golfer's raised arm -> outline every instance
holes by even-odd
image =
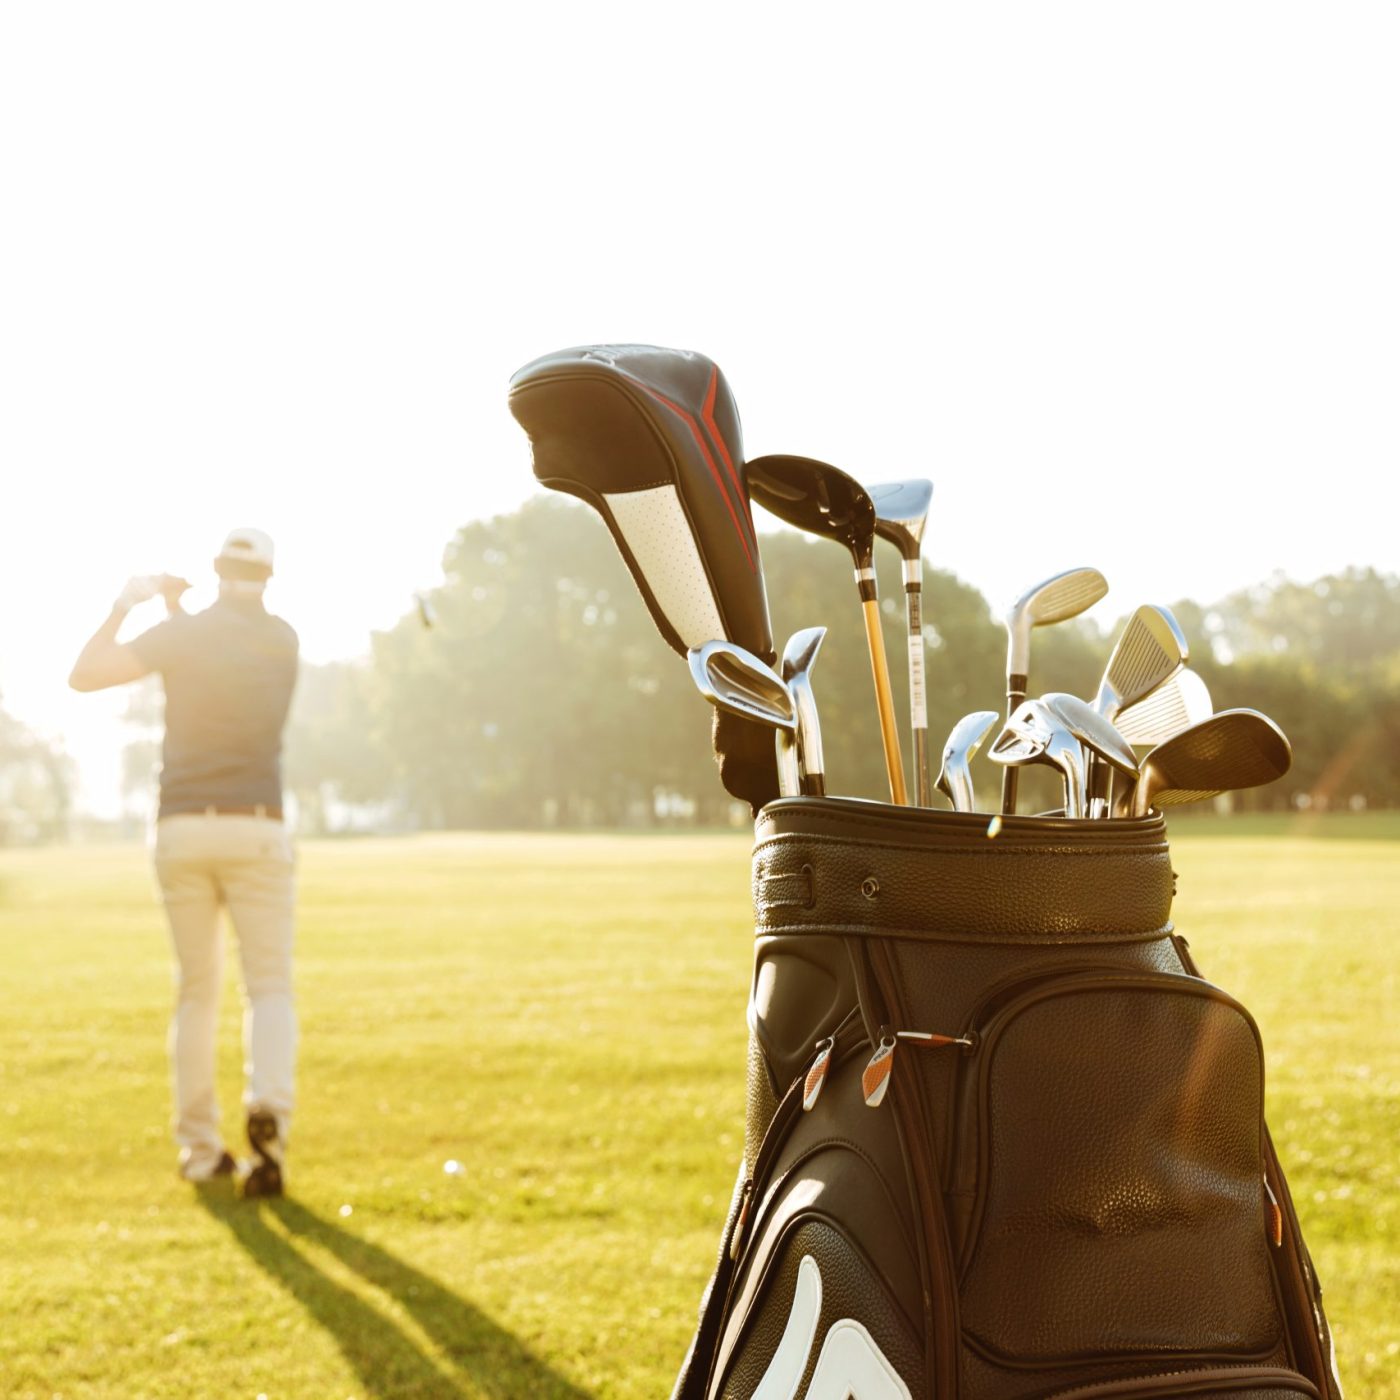
[[[150,667],[130,644],[118,643],[117,635],[130,609],[158,593],[160,580],[154,577],[138,576],[129,580],[115,601],[107,617],[83,646],[69,676],[69,686],[80,692],[91,692],[134,681],[149,673]]]

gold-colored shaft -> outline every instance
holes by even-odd
[[[908,805],[908,801],[897,729],[887,661],[877,599],[867,599],[862,604],[880,722],[883,746],[892,801],[898,805]]]

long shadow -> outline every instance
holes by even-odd
[[[383,1249],[358,1238],[289,1198],[247,1202],[215,1187],[198,1191],[199,1203],[230,1232],[258,1266],[287,1290],[334,1339],[369,1396],[447,1398],[483,1394],[495,1400],[591,1400],[590,1396],[531,1353],[521,1342],[467,1301]],[[402,1328],[350,1291],[333,1281],[270,1225],[265,1214],[276,1217],[291,1236],[299,1236],[334,1253],[342,1263],[401,1304],[444,1353],[446,1365],[426,1353]]]

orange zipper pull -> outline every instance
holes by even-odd
[[[880,1043],[862,1073],[861,1085],[866,1104],[871,1108],[878,1108],[883,1101],[887,1092],[892,1072],[895,1051],[898,1043],[897,1037],[887,1032],[882,1035]]]
[[[1267,1199],[1266,1212],[1271,1243],[1277,1248],[1283,1245],[1283,1212],[1266,1176],[1263,1176],[1264,1191]]]
[[[802,1110],[809,1113],[815,1106],[827,1079],[835,1046],[834,1037],[828,1036],[818,1043],[816,1057],[805,1077],[803,1087]]]

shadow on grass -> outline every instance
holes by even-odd
[[[199,1190],[199,1203],[229,1231],[259,1267],[290,1293],[320,1326],[330,1333],[370,1396],[448,1397],[484,1395],[496,1400],[539,1397],[543,1400],[590,1400],[589,1394],[561,1376],[483,1312],[389,1252],[351,1234],[289,1198],[250,1202],[213,1187]],[[325,1274],[292,1242],[300,1238],[334,1254],[346,1267],[396,1300],[441,1350],[441,1359],[434,1358],[395,1322]]]

